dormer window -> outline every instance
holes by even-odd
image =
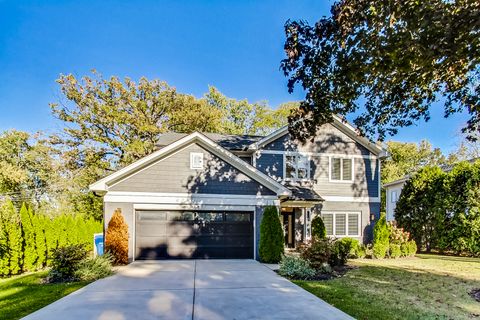
[[[204,157],[203,153],[197,153],[192,152],[191,154],[190,152],[190,169],[203,169],[204,167]]]
[[[284,174],[286,180],[302,180],[309,179],[310,173],[310,166],[309,161],[307,156],[299,154],[290,154],[292,155],[287,154],[284,159],[285,161],[285,176]]]

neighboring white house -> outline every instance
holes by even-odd
[[[387,221],[391,221],[395,220],[394,214],[397,202],[399,198],[404,185],[410,176],[406,176],[400,179],[383,185],[385,189],[386,193],[386,217]]]

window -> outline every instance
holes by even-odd
[[[321,216],[325,226],[326,230],[328,236],[342,237],[347,236],[360,236],[360,212],[336,212],[334,213],[322,213]]]
[[[342,181],[349,182],[353,181],[353,158],[336,158],[332,157],[330,160],[330,181]]]
[[[190,153],[190,169],[203,169],[204,165],[203,153],[192,153],[194,152]]]
[[[398,199],[398,195],[397,191],[391,191],[391,203],[396,203]]]
[[[304,155],[297,154],[295,155],[285,155],[285,179],[292,180],[300,180],[309,179],[310,169],[309,161],[308,157]]]

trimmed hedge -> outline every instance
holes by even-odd
[[[265,209],[260,226],[259,252],[260,260],[266,263],[276,263],[280,262],[284,251],[284,237],[279,215],[276,207],[272,206],[265,207]]]
[[[4,252],[0,256],[0,276],[8,276],[18,274],[27,271],[34,271],[45,267],[50,264],[50,258],[52,250],[69,245],[83,244],[88,251],[93,250],[93,234],[102,232],[102,223],[91,219],[86,219],[84,215],[76,215],[64,214],[53,217],[35,211],[24,203],[18,211],[10,200],[6,200],[0,206],[0,247]]]

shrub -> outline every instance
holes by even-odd
[[[92,281],[109,276],[113,273],[112,268],[112,262],[113,260],[110,254],[106,254],[102,256],[98,256],[94,258],[90,258],[82,260],[78,265],[78,269],[75,271],[74,276],[75,279],[81,281]]]
[[[385,258],[389,248],[390,232],[389,227],[386,221],[386,216],[384,212],[382,212],[380,218],[377,222],[374,227],[373,242],[373,254],[375,258]]]
[[[346,237],[339,240],[337,241],[343,243],[349,250],[348,254],[348,258],[356,258],[363,257],[365,254],[361,252],[362,249],[360,244],[358,240],[352,238]]]
[[[326,238],[327,235],[325,226],[323,221],[321,217],[320,216],[316,216],[311,222],[312,236],[314,239],[322,239]]]
[[[117,264],[128,264],[128,225],[126,224],[120,209],[116,209],[108,224],[105,239],[105,251],[111,255],[114,263]]]
[[[300,249],[301,255],[302,258],[309,261],[311,266],[316,270],[322,270],[324,263],[329,263],[333,248],[333,241],[328,238],[323,239],[318,239]]]
[[[259,253],[261,261],[267,263],[277,263],[281,260],[284,249],[284,238],[283,231],[277,209],[275,206],[270,206],[265,208],[262,220],[260,226]]]
[[[51,260],[52,269],[50,270],[48,278],[50,282],[66,282],[75,280],[75,273],[77,270],[81,261],[85,259],[87,255],[87,252],[83,244],[78,244],[57,248],[52,251],[52,262]]]
[[[329,260],[330,265],[335,266],[342,266],[346,264],[347,260],[352,248],[352,241],[350,241],[354,239],[348,238],[344,238],[336,241],[333,243],[333,247],[330,255]]]
[[[393,243],[392,242],[389,246],[389,254],[390,258],[397,258],[402,256],[401,245]]]
[[[416,254],[417,250],[417,246],[415,242],[416,241],[411,240],[402,244],[401,247],[400,246],[402,256],[408,257],[413,256]]]
[[[310,265],[308,261],[299,257],[291,256],[284,256],[281,261],[279,267],[279,274],[283,276],[291,279],[306,280],[311,279],[315,276],[316,272]]]

